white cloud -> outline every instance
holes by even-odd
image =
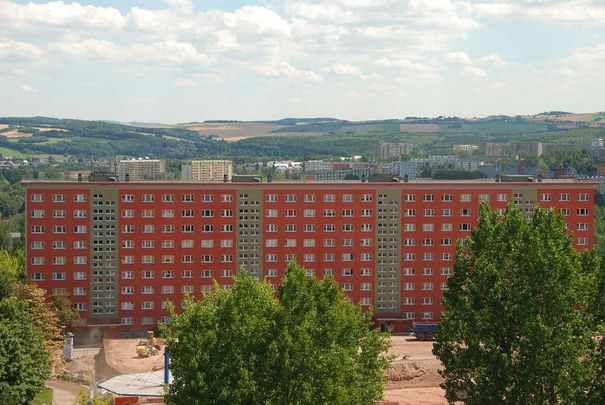
[[[85,5],[76,2],[72,3],[66,3],[62,1],[57,1],[46,3],[36,3],[18,4],[4,0],[0,0],[0,19],[4,24],[15,27],[38,27],[42,26],[59,27],[72,29],[85,28],[107,30],[117,30],[125,26],[125,19],[118,9]]]
[[[170,6],[180,11],[187,13],[191,13],[194,9],[194,5],[192,1],[190,0],[164,0],[164,2],[168,4]]]
[[[467,66],[472,64],[472,60],[466,52],[448,52],[443,56],[443,60],[448,64],[461,65]]]
[[[473,8],[478,14],[485,17],[501,19],[507,18],[514,19],[523,19],[581,24],[601,24],[605,19],[605,4],[600,0],[570,0],[548,1],[528,1],[513,0],[505,2],[501,1],[495,2],[474,4]]]
[[[357,76],[362,74],[361,70],[357,67],[353,65],[345,63],[336,63],[329,67],[324,69],[325,71],[330,72],[337,75],[350,76]]]
[[[20,86],[20,90],[25,93],[27,94],[31,94],[31,95],[39,93],[39,90],[36,88],[27,84],[24,84]]]
[[[282,62],[266,66],[262,66],[257,68],[258,72],[267,77],[282,77],[289,78],[300,79],[311,82],[322,82],[323,78],[315,72],[311,71],[307,71],[295,68],[287,62]]]
[[[121,62],[131,64],[152,64],[156,66],[199,65],[204,65],[209,63],[209,58],[206,54],[199,53],[195,47],[189,43],[170,40],[161,42],[147,43],[136,43],[128,46],[122,47],[111,41],[90,39],[76,42],[63,43],[56,46],[57,50],[65,54],[77,57],[99,59],[116,63]]]
[[[15,58],[30,59],[34,59],[42,55],[42,51],[37,47],[33,45],[27,43],[12,41],[0,42],[0,59],[7,58]]]
[[[473,66],[464,66],[461,70],[461,74],[464,76],[472,78],[482,78],[487,76],[486,72],[480,68]]]
[[[498,54],[494,53],[489,54],[481,57],[477,59],[478,64],[479,63],[486,64],[497,66],[507,66],[509,62],[507,62],[501,58]]]

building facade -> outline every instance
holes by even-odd
[[[194,160],[182,166],[182,180],[207,181],[223,181],[225,180],[230,181],[233,174],[233,165],[231,160]]]
[[[321,182],[226,183],[174,182],[37,182],[23,182],[27,192],[27,276],[50,294],[67,292],[81,315],[83,328],[111,326],[121,330],[145,330],[167,319],[166,302],[172,302],[179,310],[186,294],[199,297],[212,290],[215,279],[223,289],[232,288],[234,274],[242,267],[278,286],[288,262],[294,259],[307,268],[307,273],[318,277],[333,276],[353,302],[360,303],[364,310],[373,307],[377,323],[401,333],[415,321],[439,322],[442,310],[441,297],[453,269],[456,241],[469,235],[477,221],[480,203],[485,200],[495,210],[503,210],[510,202],[529,214],[537,204],[557,210],[564,215],[578,249],[589,249],[593,244],[594,184],[586,182],[560,181],[513,183],[479,181],[467,182],[420,181],[403,183]]]
[[[375,153],[375,160],[378,162],[382,162],[391,160],[399,158],[402,155],[407,154],[412,152],[414,148],[413,144],[405,143],[380,143],[375,146],[374,155]]]
[[[124,181],[127,175],[129,180],[132,181],[155,179],[160,175],[165,174],[165,161],[154,159],[144,159],[141,158],[137,159],[118,160],[117,168],[117,172],[119,180]]]

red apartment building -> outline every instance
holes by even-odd
[[[27,270],[29,278],[50,293],[68,292],[82,319],[81,331],[110,327],[123,331],[141,331],[167,320],[166,301],[173,302],[178,309],[186,293],[198,297],[211,291],[214,279],[225,289],[231,288],[236,271],[242,267],[277,286],[289,261],[296,260],[306,267],[309,275],[334,277],[351,299],[366,309],[373,307],[377,322],[383,327],[402,333],[414,321],[438,322],[442,311],[441,296],[453,267],[456,241],[468,235],[477,222],[480,201],[488,201],[493,209],[503,210],[510,202],[529,214],[535,206],[552,207],[564,215],[578,249],[588,249],[593,245],[594,184],[562,180],[537,182],[439,181],[417,181],[406,183],[318,182],[231,183],[169,182],[24,182],[27,192]]]

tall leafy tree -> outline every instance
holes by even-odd
[[[499,403],[548,404],[571,403],[599,403],[603,393],[603,371],[602,322],[602,298],[598,296],[603,277],[598,258],[591,253],[580,253],[574,249],[563,220],[552,211],[538,208],[531,217],[525,217],[517,208],[509,207],[502,218],[483,204],[478,226],[464,243],[459,245],[453,276],[448,281],[449,290],[444,296],[445,311],[433,351],[445,366],[442,372],[447,399],[451,401],[461,399],[470,404]]]
[[[16,404],[29,404],[36,394],[44,386],[44,381],[49,375],[50,370],[49,355],[46,349],[42,332],[35,324],[26,304],[13,297],[9,297],[0,300],[0,403],[9,405]]]
[[[364,320],[360,308],[350,303],[332,278],[321,280],[305,277],[305,269],[291,262],[276,298],[268,283],[254,279],[245,271],[240,272],[231,292],[218,290],[199,301],[188,300],[181,315],[172,314],[172,322],[163,330],[167,335],[174,381],[170,386],[166,399],[170,404],[372,404],[382,396],[385,369],[390,361],[384,354],[388,347],[388,339],[372,328],[369,320]]]

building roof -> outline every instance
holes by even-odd
[[[164,369],[151,372],[118,375],[98,384],[100,388],[115,394],[123,396],[135,396],[158,397],[164,397],[163,387],[164,383]],[[172,380],[172,375],[169,379]]]

